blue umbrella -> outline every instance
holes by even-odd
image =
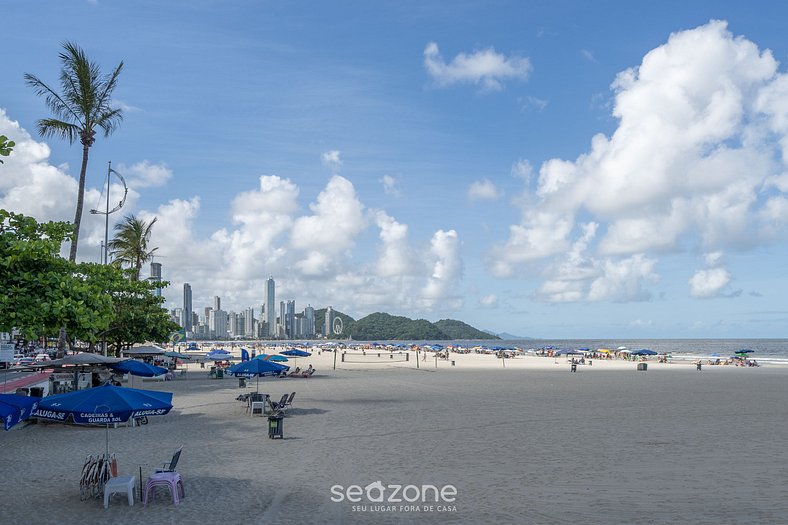
[[[631,355],[657,355],[657,352],[649,349],[641,349],[631,353],[633,354]]]
[[[289,366],[279,364],[263,359],[254,359],[249,361],[245,361],[232,366],[227,369],[228,373],[238,376],[249,377],[257,376],[257,389],[259,393],[259,377],[267,375],[278,375],[289,370]]]
[[[34,415],[39,418],[63,422],[70,416],[75,424],[107,424],[107,455],[108,453],[108,432],[109,424],[128,421],[133,418],[167,414],[172,408],[172,393],[142,390],[105,385],[98,387],[52,396],[42,399]]]
[[[131,359],[110,366],[113,370],[124,373],[128,373],[132,375],[146,377],[152,377],[165,374],[169,371],[165,368],[156,366],[143,362]]]
[[[740,354],[753,353],[754,351],[750,349],[742,349],[735,352],[736,354]]]
[[[297,349],[293,348],[285,351],[280,352],[281,355],[296,357],[307,357],[311,356],[311,353]]]
[[[27,419],[37,408],[40,398],[36,397],[21,396],[13,394],[0,394],[0,417],[2,417],[4,424],[4,430],[8,430],[21,421]]]
[[[205,359],[215,361],[223,361],[232,359],[232,355],[228,352],[221,350],[214,350],[205,355]]]

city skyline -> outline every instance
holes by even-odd
[[[90,153],[85,200],[86,210],[103,202],[108,161],[130,187],[124,208],[109,217],[110,229],[128,213],[155,223],[150,241],[168,287],[163,290],[166,309],[183,308],[182,285],[192,284],[195,304],[208,305],[219,295],[226,311],[268,304],[262,293],[268,275],[280,276],[276,293],[304,304],[329,305],[356,318],[378,311],[432,320],[460,319],[480,329],[540,338],[783,337],[786,324],[788,225],[788,46],[782,25],[788,4],[772,2],[750,6],[735,1],[661,2],[654,4],[566,2],[466,2],[448,9],[442,2],[349,4],[163,3],[143,0],[141,4],[42,1],[16,4],[3,11],[6,54],[0,79],[0,132],[17,143],[0,168],[0,207],[45,220],[73,219],[80,159],[79,145],[37,135],[37,120],[49,116],[44,102],[24,82],[25,72],[57,84],[62,41],[76,41],[104,71],[124,61],[113,103],[125,113],[123,122],[111,137],[97,136]],[[98,262],[104,235],[104,217],[84,214],[77,259]],[[114,181],[111,196],[123,192]]]

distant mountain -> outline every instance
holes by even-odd
[[[473,339],[477,340],[480,339],[499,339],[499,337],[495,335],[475,328],[462,321],[450,319],[444,319],[433,324],[452,339],[458,340]]]
[[[497,334],[500,339],[505,340],[523,340],[532,339],[531,337],[527,337],[516,335],[515,335],[509,333],[503,332]]]

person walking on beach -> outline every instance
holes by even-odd
[[[696,363],[696,369],[699,371],[703,370],[702,369],[702,364],[701,360],[698,360]]]

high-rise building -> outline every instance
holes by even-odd
[[[214,300],[213,309],[219,311],[217,310],[221,310],[221,300],[219,296],[214,296]]]
[[[255,322],[254,315],[254,311],[252,307],[250,307],[245,310],[244,317],[244,337],[255,337],[254,322]]]
[[[235,337],[243,334],[239,334],[239,322],[238,315],[233,311],[229,312],[227,317],[228,321],[228,332],[231,337]]]
[[[276,320],[275,297],[275,282],[272,276],[270,276],[265,282],[265,321],[267,322],[268,332],[266,335],[273,338],[276,334]]]
[[[157,284],[155,291],[155,297],[161,297],[162,291],[160,284],[159,284],[162,280],[162,264],[158,263],[152,262],[150,268],[150,281]]]
[[[280,304],[278,322],[277,336],[282,337],[287,337],[286,322],[286,305],[285,301],[280,301]]]
[[[315,314],[314,309],[309,304],[304,311],[304,326],[303,335],[306,337],[314,337],[315,333]]]
[[[328,338],[333,332],[333,318],[334,316],[332,307],[328,306],[325,313],[324,334]]]
[[[189,283],[184,283],[183,288],[183,300],[184,322],[183,326],[187,332],[193,331],[193,318],[192,314],[193,310],[192,305],[192,291],[191,287]]]
[[[291,338],[295,338],[297,330],[295,324],[295,300],[291,300],[286,302],[285,321],[285,329],[287,337]]]

